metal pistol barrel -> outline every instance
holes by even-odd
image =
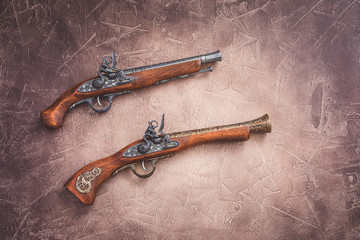
[[[220,51],[219,50],[212,53],[195,56],[176,60],[167,62],[150,65],[139,67],[124,70],[124,74],[129,74],[131,73],[144,71],[172,65],[200,59],[202,64],[207,63],[218,61],[221,61],[222,59]]]
[[[217,61],[221,61],[222,59],[222,57],[220,51],[219,50],[212,53],[201,55],[197,56],[200,57],[201,63],[208,63]]]
[[[272,129],[270,120],[268,114],[264,114],[264,115],[260,117],[253,120],[239,123],[220,126],[206,128],[191,130],[173,133],[169,134],[171,138],[185,136],[195,134],[203,133],[222,130],[237,128],[243,126],[249,126],[250,130],[250,133],[271,133]]]

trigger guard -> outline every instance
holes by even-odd
[[[96,99],[94,98],[90,99],[90,101],[88,101],[88,102],[90,106],[94,111],[98,113],[102,113],[106,112],[110,109],[112,105],[112,101],[113,97],[112,95],[108,96],[107,96],[109,101],[108,105],[104,108],[99,109],[95,108],[92,102],[93,99]]]
[[[152,171],[150,173],[141,175],[142,174],[138,174],[135,169],[135,165],[133,165],[131,166],[131,170],[132,170],[134,174],[140,178],[147,178],[151,176],[152,176],[155,171],[156,167],[155,162],[157,161],[152,160],[151,162],[153,167]]]

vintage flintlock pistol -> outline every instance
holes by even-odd
[[[65,115],[67,111],[82,103],[88,103],[93,110],[99,113],[107,112],[111,107],[113,98],[118,95],[126,94],[138,89],[167,82],[172,80],[184,78],[199,73],[212,71],[212,67],[200,68],[205,64],[222,60],[220,50],[212,53],[151,65],[139,67],[123,70],[116,68],[116,63],[115,52],[110,56],[103,57],[103,60],[97,73],[98,76],[84,81],[77,84],[65,92],[48,108],[41,112],[41,118],[42,122],[46,127],[53,128],[60,128],[63,124]],[[100,97],[107,99],[108,103],[104,107],[100,101]],[[99,107],[93,105],[93,100],[97,100]]]
[[[233,140],[240,141],[249,139],[251,133],[271,133],[271,124],[267,113],[261,117],[254,120],[241,123],[180,132],[166,134],[163,132],[164,124],[164,114],[158,132],[155,130],[159,124],[155,121],[150,121],[143,138],[130,144],[111,156],[95,161],[85,166],[78,171],[65,183],[65,187],[70,191],[82,202],[87,205],[93,204],[98,190],[101,184],[110,177],[115,175],[122,170],[129,168],[139,177],[145,178],[150,176],[154,173],[156,166],[156,161],[172,156],[176,153],[199,144],[224,140]],[[143,169],[134,167],[141,162]],[[145,163],[150,164],[150,169],[145,169]],[[140,174],[139,170],[144,172]]]

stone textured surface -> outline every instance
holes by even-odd
[[[360,2],[356,0],[329,1],[261,0],[246,1],[240,0],[193,1],[171,0],[76,0],[5,0],[0,2],[0,164],[0,239],[324,239],[360,239],[360,191],[359,187],[360,117],[360,34]],[[111,154],[142,136],[149,120],[160,120],[162,112],[166,114],[166,131],[171,132],[238,122],[258,117],[267,112],[271,116],[274,132],[265,136],[254,136],[249,141],[201,145],[159,162],[157,171],[150,179],[139,179],[129,171],[123,172],[103,185],[93,206],[84,206],[63,187],[66,180],[83,165]],[[45,129],[40,122],[38,113],[74,84],[95,74],[102,56],[110,54],[114,48],[119,55],[119,66],[127,68],[155,63],[221,50],[224,60],[216,64],[213,72],[143,90],[115,99],[112,110],[99,116],[85,105],[79,106],[68,115],[62,128],[55,131]]]

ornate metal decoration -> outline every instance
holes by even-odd
[[[143,138],[144,142],[135,145],[126,150],[126,152],[122,155],[125,157],[135,157],[146,154],[155,152],[160,151],[178,146],[179,143],[176,141],[171,141],[169,135],[170,134],[166,134],[162,131],[164,127],[164,113],[162,116],[162,120],[158,133],[154,129],[158,127],[158,122],[154,120],[150,122],[148,122],[149,124],[148,128],[146,130]],[[160,133],[161,135],[158,134]]]
[[[86,82],[77,90],[80,92],[89,92],[98,90],[117,86],[133,82],[133,77],[129,76],[126,76],[123,70],[116,68],[116,64],[117,64],[115,55],[115,51],[113,51],[111,56],[107,56],[103,57],[103,61],[100,65],[98,72],[97,72],[99,77]],[[109,65],[111,62],[111,68]]]
[[[86,172],[88,171],[83,172],[82,174],[77,177],[76,184],[76,189],[81,193],[89,193],[91,189],[91,181],[92,181],[97,177],[99,176],[101,172],[101,168],[97,167],[96,167],[90,172]]]

